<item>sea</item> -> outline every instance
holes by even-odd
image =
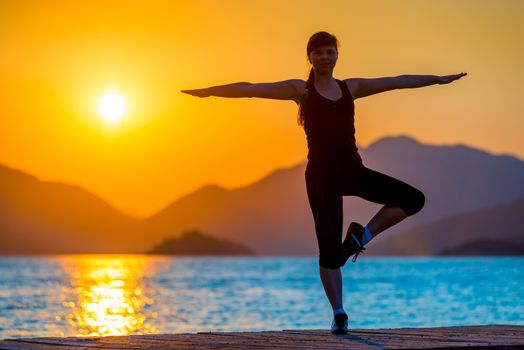
[[[141,255],[67,255],[62,256],[14,257],[0,257],[0,338],[59,336],[96,336],[142,334],[280,330],[289,329],[329,329],[332,321],[332,311],[319,278],[318,256],[251,256],[247,257],[191,256],[176,257]],[[361,255],[355,264],[350,260],[342,267],[344,308],[348,312],[350,329],[459,326],[468,325],[507,324],[524,325],[524,257],[505,257],[378,257]]]

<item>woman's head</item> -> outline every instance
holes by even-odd
[[[308,62],[312,64],[307,81],[306,80],[305,90],[300,102],[299,107],[298,123],[300,126],[304,126],[304,122],[306,110],[306,103],[309,91],[314,82],[315,71],[318,74],[331,74],[338,58],[338,52],[339,42],[337,38],[333,35],[324,31],[320,31],[312,35],[309,39],[306,50]]]
[[[338,51],[339,43],[338,39],[333,35],[324,31],[320,31],[312,35],[309,40],[306,49],[308,62],[312,64],[315,58],[315,53],[321,49],[326,49],[326,51],[334,51],[334,54],[338,55]]]

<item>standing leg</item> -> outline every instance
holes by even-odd
[[[319,267],[320,277],[327,297],[334,311],[343,308],[343,287],[340,261],[342,256],[343,204],[342,196],[335,193],[330,182],[322,172],[309,166],[306,172],[306,177],[307,193],[315,224],[315,230],[319,248]]]
[[[320,275],[326,295],[331,305],[333,310],[343,308],[343,299],[342,295],[343,289],[342,277],[340,268],[336,269],[325,268],[320,266]]]

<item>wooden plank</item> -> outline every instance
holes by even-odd
[[[70,350],[113,349],[202,349],[308,349],[312,350],[337,349],[353,349],[357,350],[378,349],[483,349],[524,349],[524,326],[514,325],[487,325],[479,326],[385,329],[362,329],[350,330],[349,334],[336,336],[331,334],[328,330],[294,330],[251,332],[209,332],[99,337],[73,337],[61,338],[57,337],[12,339],[0,340],[0,349],[35,349],[39,350],[58,349]]]

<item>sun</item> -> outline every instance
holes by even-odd
[[[99,102],[99,110],[104,120],[108,124],[113,125],[118,124],[121,120],[126,110],[126,104],[124,99],[119,93],[112,91],[107,91],[101,98]]]

